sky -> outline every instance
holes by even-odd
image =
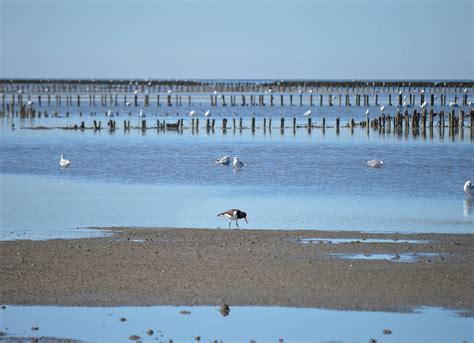
[[[209,1],[169,0],[0,0],[0,78],[8,78],[185,79],[430,79],[474,79],[474,0],[284,0],[215,0]]]

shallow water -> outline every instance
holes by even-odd
[[[368,342],[371,338],[385,342],[451,342],[472,341],[474,337],[472,329],[473,319],[460,316],[451,311],[437,308],[424,308],[412,313],[367,312],[275,307],[230,307],[230,314],[224,318],[217,307],[126,307],[100,308],[23,306],[7,306],[5,310],[0,310],[0,330],[14,336],[48,336],[77,339],[87,341],[127,341],[129,336],[138,335],[145,341],[167,341],[171,338],[177,342],[195,342],[195,337],[199,336],[201,341],[220,340],[227,342],[238,342],[254,340],[258,342],[277,342],[280,338],[287,342],[326,342],[330,341],[345,342]],[[151,337],[146,334],[149,328],[155,331]],[[392,334],[382,334],[385,329],[391,330]],[[180,311],[189,311],[189,314],[181,314]],[[32,331],[31,327],[37,327],[38,331]],[[127,321],[119,321],[123,316]]]
[[[431,259],[435,258],[439,259],[442,258],[442,254],[432,253],[412,253],[390,254],[345,254],[332,254],[331,255],[342,259],[359,260],[385,260],[393,262],[416,262],[422,259]]]
[[[144,134],[137,130],[126,133],[120,130],[112,134],[108,132],[20,129],[39,120],[17,121],[16,130],[10,130],[11,119],[5,117],[0,123],[1,239],[13,239],[20,233],[31,232],[30,236],[22,234],[23,238],[38,238],[38,231],[56,237],[78,227],[99,226],[118,226],[227,227],[227,222],[216,218],[216,214],[229,208],[240,208],[249,214],[249,224],[241,223],[242,228],[349,230],[388,232],[474,232],[473,201],[466,198],[462,188],[465,181],[474,178],[474,157],[471,140],[457,135],[455,139],[427,138],[376,133],[357,128],[352,134],[348,128],[337,134],[334,129],[313,129],[310,135],[306,130],[267,131],[231,130],[224,134],[220,129],[208,134],[203,128],[197,133],[187,129],[182,133],[149,131]],[[223,155],[238,156],[247,164],[241,171],[214,165],[214,159]],[[78,115],[67,118],[41,118],[57,125],[78,123]],[[369,168],[362,162],[374,158],[382,159],[385,167],[378,169]],[[73,161],[66,170],[58,167],[61,152]],[[270,113],[272,109],[258,109]]]
[[[347,238],[299,238],[298,242],[306,244],[318,243],[329,244],[353,243],[368,243],[366,244],[375,243],[379,243],[402,244],[400,243],[409,244],[424,244],[430,242],[426,240],[418,240],[396,239],[398,240],[392,239],[369,239]]]

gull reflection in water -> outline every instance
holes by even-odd
[[[467,217],[471,216],[471,211],[473,208],[474,203],[474,199],[470,197],[466,199],[464,199],[463,205],[464,212],[464,216]]]

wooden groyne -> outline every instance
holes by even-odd
[[[272,123],[272,118],[258,118],[252,117],[245,121],[242,117],[229,119],[225,118],[190,118],[186,120],[186,125],[184,118],[179,118],[175,121],[170,122],[160,119],[139,119],[138,125],[132,126],[131,120],[124,119],[122,127],[117,126],[117,120],[109,119],[106,124],[107,130],[113,132],[118,129],[122,129],[126,132],[133,129],[143,131],[150,130],[183,132],[183,130],[190,130],[194,133],[200,130],[212,131],[219,130],[223,132],[230,130],[250,130],[254,132],[258,130],[268,131],[279,130],[283,133],[287,130],[294,133],[300,129],[305,129],[310,133],[315,129],[322,129],[324,134],[326,129],[335,129],[338,135],[341,129],[350,129],[352,133],[356,127],[365,129],[368,134],[369,128],[380,133],[408,134],[411,132],[413,136],[419,135],[432,137],[435,129],[439,132],[440,137],[444,137],[446,129],[450,138],[458,135],[463,139],[465,128],[469,129],[471,139],[474,139],[474,109],[468,114],[461,108],[457,113],[454,109],[446,113],[442,111],[436,113],[432,110],[415,111],[410,113],[406,110],[393,115],[383,114],[371,120],[368,116],[365,120],[357,122],[352,118],[348,120],[346,124],[341,124],[341,117],[336,117],[334,125],[328,125],[325,117],[317,118],[308,117],[303,121],[296,118],[280,117]],[[70,126],[60,127],[26,127],[30,129],[50,129],[87,130],[100,131],[104,128],[101,120],[94,119],[91,126],[86,126],[84,121]]]

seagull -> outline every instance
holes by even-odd
[[[130,102],[126,102],[126,106],[130,106],[133,104]]]
[[[380,109],[381,113],[382,111],[382,114],[385,108],[385,106],[381,106]]]
[[[244,163],[240,161],[238,157],[234,157],[233,160],[233,167],[236,169],[240,169],[244,166],[247,164],[244,164]]]
[[[139,117],[143,118],[147,116],[144,114],[142,109],[140,109]]]
[[[209,117],[211,114],[210,110],[207,110],[204,115],[206,116],[204,117]]]
[[[470,197],[474,197],[474,186],[472,182],[473,181],[466,181],[466,183],[464,185],[464,192]]]
[[[106,114],[107,117],[114,117],[114,115],[111,110],[108,110]]]
[[[379,168],[383,167],[383,161],[375,159],[373,160],[369,160],[364,163],[373,168]]]
[[[172,90],[168,90],[167,93],[170,94],[172,93]]]
[[[312,112],[313,111],[310,110],[306,111],[304,114],[303,112],[303,116],[309,117],[310,115],[311,117]]]
[[[367,117],[370,113],[370,111],[368,107],[365,113],[365,114]]]
[[[216,159],[215,162],[216,165],[226,166],[230,165],[230,163],[231,161],[229,156],[223,156],[223,157]]]
[[[29,100],[27,103],[28,106],[32,106],[33,105],[33,101]]]
[[[64,155],[61,154],[60,162],[60,166],[63,168],[68,167],[70,164],[71,163],[70,160],[64,158]]]
[[[217,215],[219,218],[219,216],[223,216],[229,220],[229,228],[230,230],[232,220],[235,220],[236,222],[237,227],[240,228],[238,224],[238,220],[241,219],[245,219],[248,225],[247,217],[247,214],[244,212],[238,209],[231,209]]]
[[[453,102],[450,102],[449,106],[452,107],[458,107],[460,106],[456,103],[452,101]]]
[[[425,101],[424,100],[423,104],[420,105],[421,108],[425,108],[427,106],[427,102]]]
[[[189,113],[189,116],[194,116],[195,115],[195,111],[193,110],[192,109]]]

